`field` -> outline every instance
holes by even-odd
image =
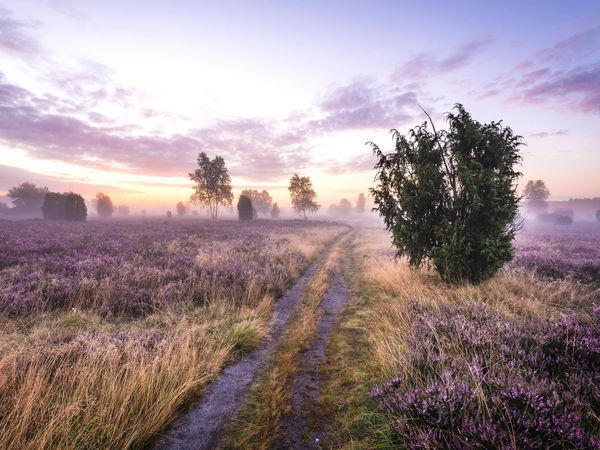
[[[295,279],[326,244],[346,227],[316,222],[257,222],[247,226],[234,222],[189,221],[122,221],[73,224],[36,221],[0,222],[0,448],[124,448],[141,446],[173,419],[178,408],[200,393],[226,362],[257,345],[265,333],[273,299]]]
[[[0,222],[0,448],[138,448],[151,445],[169,425],[186,416],[185,407],[202,408],[203,393],[228,378],[222,367],[236,368],[241,355],[263,355],[265,359],[243,388],[239,386],[241,404],[227,413],[228,424],[220,446],[227,448],[277,448],[319,444],[324,448],[596,448],[600,446],[600,299],[598,282],[600,266],[600,227],[593,223],[561,227],[527,228],[518,236],[516,259],[497,276],[481,285],[447,286],[433,271],[409,269],[404,261],[394,259],[387,233],[381,227],[354,226],[312,221],[256,221],[252,223],[148,219],[74,224],[37,221]],[[303,282],[279,302],[274,302],[310,266]],[[174,445],[166,438],[160,448],[181,448],[199,436],[188,436]],[[287,322],[274,323],[286,301],[293,305]],[[338,299],[340,310],[327,310],[329,299]]]

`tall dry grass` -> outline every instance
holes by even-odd
[[[0,449],[23,449],[58,448],[62,449],[137,448],[144,446],[176,417],[182,406],[201,394],[206,385],[217,376],[223,365],[240,353],[254,348],[267,333],[273,298],[265,294],[263,287],[249,284],[244,291],[235,295],[222,289],[216,291],[203,306],[184,301],[169,305],[143,317],[113,315],[107,316],[95,310],[89,299],[81,302],[82,308],[75,302],[72,311],[47,311],[16,318],[0,318]],[[301,241],[285,237],[272,236],[273,245],[284,246],[313,258],[341,229],[330,227],[315,232]],[[198,251],[198,263],[213,264],[218,260]],[[293,276],[298,276],[303,267],[287,267]],[[270,280],[281,289],[285,288],[285,280]]]

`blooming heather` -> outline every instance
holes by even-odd
[[[297,235],[306,241],[319,230],[327,228],[333,233],[333,226],[315,222],[258,222],[249,226],[225,221],[215,224],[198,221],[157,221],[127,221],[76,223],[49,223],[40,221],[0,222],[0,313],[7,315],[22,315],[34,312],[69,307],[93,307],[104,313],[140,314],[149,312],[166,304],[188,301],[198,304],[220,299],[243,303],[251,294],[255,298],[268,293],[275,294],[283,289],[307,263],[307,256],[288,241],[272,238],[278,235]]]

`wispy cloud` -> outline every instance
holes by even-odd
[[[0,51],[23,56],[27,56],[40,52],[40,45],[36,38],[31,34],[31,30],[35,28],[33,24],[15,19],[10,11],[0,6]]]
[[[401,65],[399,69],[393,74],[392,78],[396,80],[415,80],[422,81],[437,75],[444,75],[465,67],[490,46],[492,41],[488,39],[481,39],[472,41],[464,45],[456,51],[445,58],[441,58],[431,53],[421,53],[416,55]]]
[[[510,102],[522,104],[549,104],[565,110],[589,113],[600,113],[600,52],[600,28],[595,28],[573,35],[549,47],[535,52],[515,67],[509,75],[502,77],[487,85],[482,92],[481,97],[504,97]]]
[[[563,136],[568,135],[568,130],[564,129],[559,129],[561,130],[553,131],[546,131],[536,132],[529,135],[529,137],[538,138],[544,138],[554,136]]]

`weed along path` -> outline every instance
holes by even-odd
[[[318,271],[307,285],[299,306],[282,336],[270,361],[253,384],[243,405],[221,446],[228,449],[249,448],[270,448],[293,449],[316,448],[320,437],[320,428],[315,409],[320,390],[321,380],[320,368],[326,361],[326,349],[331,332],[346,302],[348,292],[340,268],[341,250],[347,246],[350,237],[346,235],[331,250]]]
[[[179,450],[216,448],[224,436],[225,430],[243,403],[248,390],[262,366],[272,358],[282,336],[287,329],[290,320],[299,307],[306,290],[322,270],[322,266],[329,260],[331,254],[349,232],[345,232],[326,247],[313,263],[287,292],[274,303],[269,335],[257,349],[241,357],[225,368],[216,380],[208,386],[202,398],[182,416],[162,435],[157,438],[153,448]]]
[[[348,298],[347,286],[338,263],[336,267],[330,287],[321,303],[319,316],[314,340],[311,347],[301,354],[301,369],[291,383],[290,390],[293,406],[290,414],[283,418],[278,441],[274,447],[284,449],[296,449],[319,448],[319,444],[322,439],[323,430],[319,422],[321,415],[317,408],[317,401],[319,397],[322,378],[321,370],[326,362],[326,349],[331,333]]]

